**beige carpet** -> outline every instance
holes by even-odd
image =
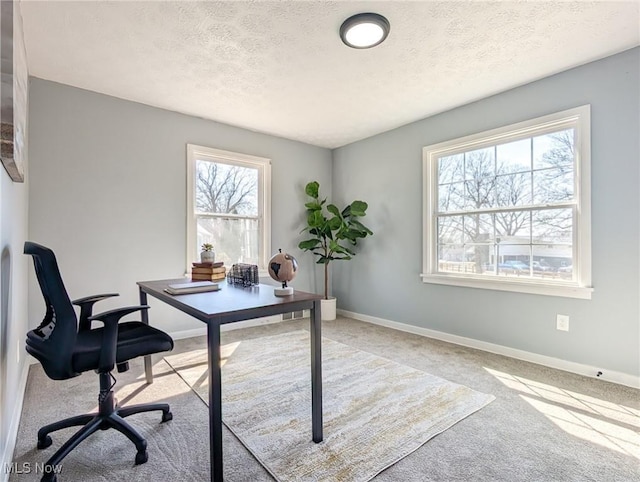
[[[304,330],[223,345],[222,394],[224,423],[278,481],[284,482],[295,481],[368,481],[383,470],[414,451],[430,439],[491,402],[493,397],[323,337],[324,442],[316,444],[311,441],[311,425],[309,333]],[[164,358],[206,403],[208,396],[206,350],[195,350]]]

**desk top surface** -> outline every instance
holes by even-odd
[[[322,295],[318,295],[296,290],[293,295],[279,297],[274,295],[274,286],[261,284],[247,288],[228,284],[224,282],[219,283],[221,289],[216,291],[175,295],[168,294],[164,290],[170,284],[187,282],[184,278],[174,279],[136,282],[142,291],[183,311],[205,321],[222,316],[221,322],[228,322],[251,318],[290,311],[295,311],[295,307],[288,311],[288,305],[299,304],[310,304],[314,301],[322,299]]]

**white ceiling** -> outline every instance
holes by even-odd
[[[382,2],[342,1],[104,2],[21,1],[30,75],[130,100],[320,146],[334,148],[603,57],[640,45],[639,1],[511,1],[489,2],[467,1],[390,1]],[[370,50],[352,50],[341,43],[338,33],[342,21],[351,15],[369,10],[384,15],[391,23],[391,33],[383,44]]]

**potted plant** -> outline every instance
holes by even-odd
[[[318,182],[314,181],[308,183],[305,188],[305,192],[312,200],[305,204],[307,211],[307,226],[301,231],[309,234],[310,238],[299,243],[298,247],[305,251],[311,251],[317,258],[317,264],[324,264],[324,298],[321,309],[323,320],[331,320],[336,318],[336,300],[328,295],[328,270],[330,262],[336,260],[350,260],[356,253],[350,248],[357,245],[358,240],[374,233],[357,219],[364,216],[369,205],[365,202],[356,200],[341,210],[334,204],[326,205],[326,199],[320,199]]]
[[[213,250],[213,245],[209,243],[205,243],[201,246],[201,250],[200,257],[201,262],[211,262],[211,263],[215,262],[215,253]]]

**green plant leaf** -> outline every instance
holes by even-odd
[[[335,216],[341,218],[341,215],[339,209],[334,204],[331,204],[327,205],[327,210]]]
[[[366,202],[356,200],[351,203],[351,215],[356,216],[365,216],[368,205]]]
[[[319,183],[315,181],[312,181],[307,184],[305,188],[305,191],[307,195],[315,199],[319,198],[318,197],[319,187]]]
[[[335,253],[337,253],[347,255],[355,255],[355,253],[349,249],[334,242],[335,244],[331,243],[333,244],[329,248]]]
[[[344,251],[350,255],[355,256],[355,252],[346,247],[343,247]]]
[[[315,211],[310,211],[308,217],[308,225],[312,227],[319,228],[324,231],[324,226],[326,223],[326,219],[320,210]]]
[[[360,222],[358,220],[352,219],[349,224],[351,225],[349,226],[365,232],[369,235],[373,235],[373,232],[368,228]]]
[[[339,229],[343,224],[343,220],[339,217],[338,216],[331,218],[328,222],[329,228],[333,231],[335,231]]]
[[[311,202],[305,203],[305,207],[309,210],[319,210],[322,208],[321,204],[316,201]]]
[[[352,259],[352,257],[347,255],[341,257],[337,257],[333,258],[335,260],[348,260]]]
[[[312,238],[314,239],[310,239],[300,242],[298,246],[301,249],[305,250],[309,250],[315,248],[320,242],[320,240],[316,238]]]
[[[322,227],[320,231],[320,235],[324,238],[331,239],[333,239],[333,233],[330,227],[329,223],[325,218],[325,222]]]

